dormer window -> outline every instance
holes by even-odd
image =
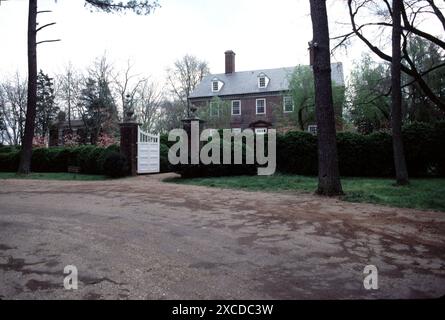
[[[211,85],[212,92],[219,92],[221,89],[224,83],[216,78],[212,80]]]
[[[260,73],[258,76],[258,88],[266,88],[268,86],[269,80],[269,79],[264,73]]]
[[[264,77],[260,77],[259,80],[259,87],[261,88],[265,88],[266,86],[266,78]]]

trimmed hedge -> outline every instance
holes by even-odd
[[[306,175],[313,175],[317,174],[317,137],[307,132],[295,131],[290,131],[283,135],[277,135],[277,169],[282,172],[292,173]]]
[[[167,172],[171,171],[171,167],[169,162],[168,159],[168,153],[169,147],[165,144],[161,142],[160,145],[160,172]]]
[[[106,148],[98,147],[90,145],[84,145],[86,146],[70,147],[37,148],[33,150],[31,162],[31,171],[36,172],[66,172],[69,166],[79,166],[82,173],[91,174],[104,174],[103,166],[106,159],[110,154],[119,150],[119,147],[113,145]],[[12,152],[6,153],[0,152],[0,171],[17,171],[21,151],[15,150]]]
[[[113,151],[112,151],[105,157],[103,165],[103,170],[106,175],[115,178],[123,177],[127,175],[129,170],[127,159],[121,154],[117,152]]]
[[[348,132],[339,132],[337,136],[337,141],[340,172],[341,176],[386,177],[394,176],[394,170],[391,134],[380,132],[364,135]],[[439,122],[435,124],[415,123],[404,126],[402,132],[409,175],[413,177],[430,176],[445,176],[445,122]],[[79,166],[82,173],[95,174],[104,174],[104,164],[110,154],[119,152],[119,146],[113,145],[107,148],[86,145],[77,147],[69,147],[39,148],[33,150],[31,170],[37,172],[66,172],[68,166]],[[294,174],[305,175],[317,175],[317,137],[307,132],[293,131],[277,135],[277,171]],[[168,160],[168,149],[176,142],[168,141],[166,135],[162,135],[160,146],[160,164],[161,172],[174,171],[185,177],[241,175],[257,174],[257,165],[171,165]],[[0,146],[0,171],[16,171],[19,163],[19,148],[12,146]],[[246,147],[243,140],[243,160]],[[223,147],[222,142],[220,148],[221,158]],[[265,140],[267,147],[267,136]],[[233,141],[231,147],[233,149]]]
[[[207,165],[201,164],[184,164],[170,165],[171,170],[180,174],[183,178],[214,176],[215,177],[221,176],[242,175],[252,175],[257,173],[257,165],[253,164],[245,164],[246,145],[244,139],[243,140],[241,145],[243,164],[235,165],[236,164],[223,164],[223,158],[224,142],[222,138],[221,138],[219,147],[220,159],[220,164],[211,164]],[[234,151],[235,145],[233,139],[230,146],[232,154],[232,163],[234,162]],[[219,130],[220,138],[222,135],[222,130]],[[177,142],[169,142],[171,145]],[[264,140],[267,146],[267,139]]]
[[[16,172],[18,169],[19,162],[20,156],[20,152],[16,150],[15,151],[7,153],[0,153],[0,171],[12,172]]]
[[[386,177],[395,175],[393,159],[392,138],[390,134],[382,132],[378,132],[367,135],[348,132],[339,132],[337,136],[337,143],[340,174],[344,176],[357,176]],[[445,121],[434,124],[414,123],[404,126],[402,132],[406,159],[409,175],[413,177],[436,176],[445,176],[445,152],[443,148],[445,140]],[[304,175],[317,175],[317,141],[316,137],[304,132],[289,132],[277,138],[277,169],[282,172]]]
[[[367,135],[349,132],[339,132],[337,136],[337,141],[340,175],[345,176],[384,177],[391,177],[395,175],[393,159],[392,138],[390,134],[383,132],[378,132]],[[404,126],[402,131],[405,149],[405,154],[409,175],[413,177],[436,176],[445,176],[445,121],[434,124],[414,123]],[[317,144],[317,137],[307,132],[291,131],[284,134],[277,135],[277,171],[285,173],[304,175],[317,175],[318,167]],[[256,174],[256,167],[243,165],[176,165],[171,168],[185,177],[218,176],[246,174]]]

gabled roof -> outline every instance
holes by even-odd
[[[295,67],[288,67],[284,68],[266,69],[260,70],[236,72],[229,74],[212,74],[205,76],[201,82],[196,86],[195,90],[191,93],[189,98],[195,98],[221,96],[247,94],[255,93],[274,92],[285,91],[289,90],[289,81]],[[331,64],[332,74],[332,80],[339,85],[344,85],[342,62]],[[258,88],[258,75],[263,74],[269,78],[269,82],[266,88]],[[211,88],[211,84],[214,79],[220,80],[224,84],[219,92],[212,92]]]

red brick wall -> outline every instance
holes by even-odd
[[[279,112],[282,117],[286,117],[286,115],[283,111],[283,95],[271,95],[267,96],[255,95],[249,96],[233,96],[229,98],[221,98],[222,101],[231,103],[232,100],[241,100],[241,115],[235,115],[231,116],[231,121],[230,123],[232,128],[239,128],[243,129],[248,128],[251,123],[261,120],[272,123],[273,128],[277,125],[277,115]],[[266,99],[266,114],[256,114],[256,99]],[[197,107],[207,106],[210,101],[209,99],[192,99],[191,102]]]

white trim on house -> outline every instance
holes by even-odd
[[[211,82],[211,91],[214,92],[219,92],[222,88],[224,84],[224,82],[223,82],[217,78],[213,78]]]
[[[317,134],[317,125],[308,125],[307,131],[312,134],[315,135]]]
[[[290,96],[283,96],[283,112],[286,113],[290,113],[294,111],[294,104],[292,100],[292,97]],[[289,100],[290,98],[292,105],[292,110],[286,110],[286,100]]]
[[[270,80],[264,73],[260,73],[257,78],[257,84],[258,88],[263,89],[267,88],[268,85]]]
[[[241,115],[241,100],[232,100],[231,103],[231,113],[232,117],[234,115]],[[239,113],[234,113],[233,110],[234,106],[234,102],[238,102],[239,104]]]
[[[266,114],[266,99],[264,98],[259,98],[261,99],[256,99],[256,114]],[[264,101],[264,106],[263,104],[264,112],[258,112],[258,101]]]
[[[267,128],[255,128],[255,134],[262,135],[267,133]]]
[[[262,76],[258,78],[258,87],[261,88],[266,88],[266,77],[264,76]]]

